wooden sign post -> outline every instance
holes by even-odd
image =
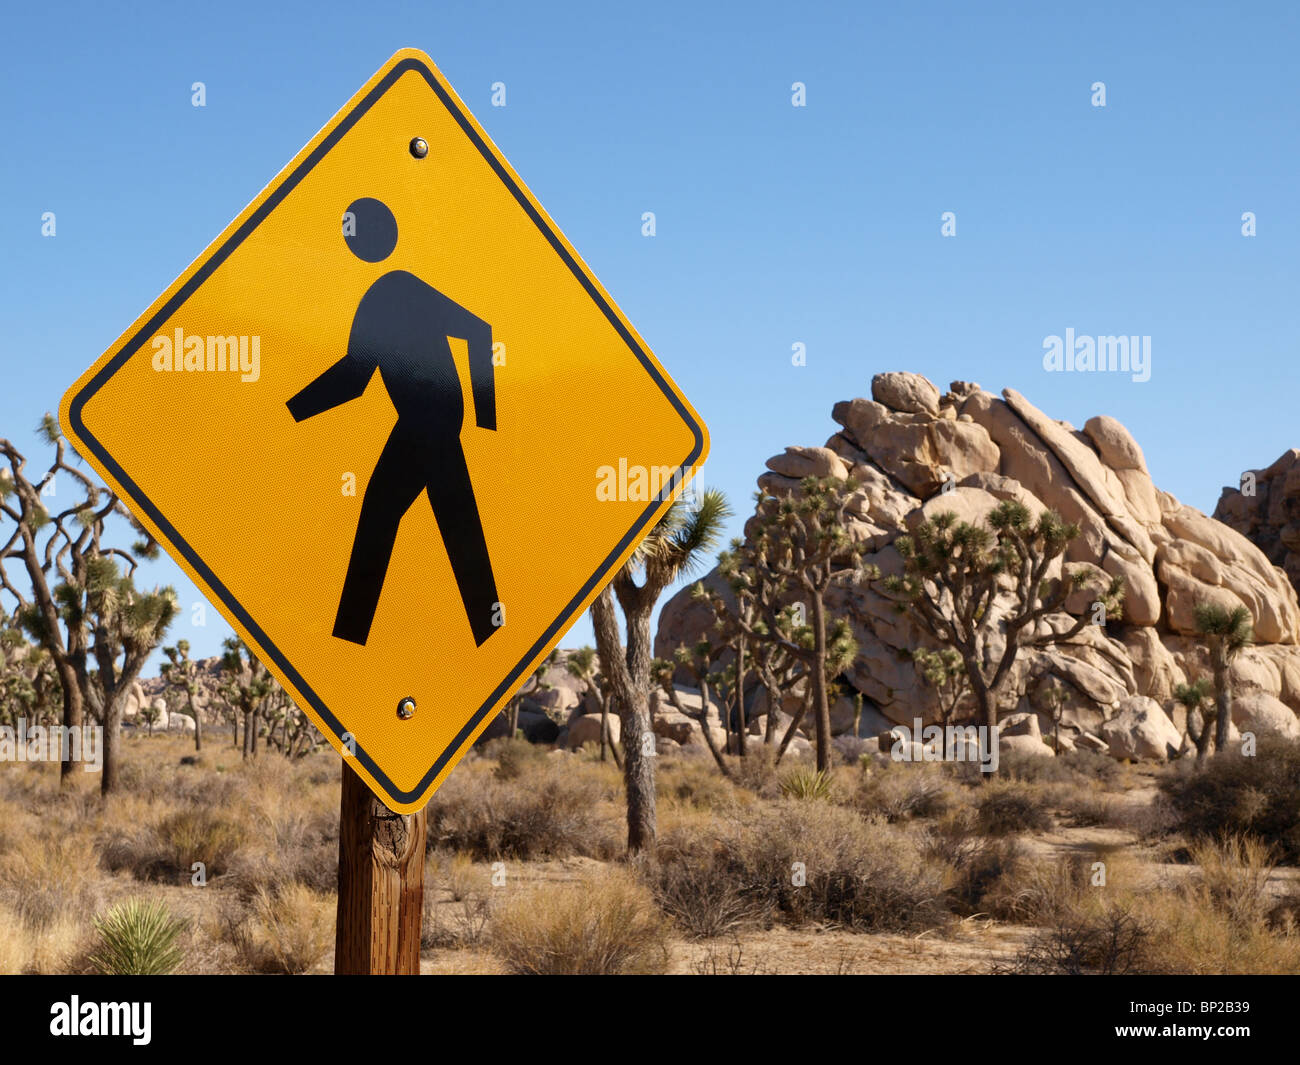
[[[419,975],[427,814],[424,808],[413,814],[396,814],[382,804],[345,758],[342,769],[335,964],[335,975]]]

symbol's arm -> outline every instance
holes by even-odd
[[[374,371],[374,365],[368,365],[350,355],[346,355],[334,364],[289,400],[286,404],[295,421],[299,422],[357,398],[363,394]]]
[[[475,324],[469,331],[468,341],[470,373],[477,425],[481,428],[496,430],[496,415],[492,334],[490,325],[475,318]]]
[[[477,425],[481,428],[496,430],[496,414],[492,331],[491,326],[440,293],[442,299],[443,321],[448,336],[465,339],[468,343],[471,384]]]

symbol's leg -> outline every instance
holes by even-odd
[[[395,432],[384,448],[365,490],[358,525],[333,631],[335,637],[364,645],[367,641],[392,553],[401,519],[423,487],[420,469]]]
[[[427,491],[447,552],[476,644],[481,646],[497,629],[494,620],[498,597],[489,555],[462,448],[458,439],[453,439],[448,447],[440,452],[437,470],[429,480]]]

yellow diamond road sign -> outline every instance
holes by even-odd
[[[653,526],[708,451],[706,427],[608,295],[427,57],[406,49],[393,57],[65,395],[59,417],[68,437],[203,591],[388,807],[416,811]]]

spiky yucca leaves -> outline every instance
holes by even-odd
[[[105,914],[94,918],[93,923],[98,940],[96,949],[89,959],[91,966],[101,975],[123,976],[130,975],[166,975],[175,971],[183,959],[183,952],[177,943],[186,923],[173,917],[163,902],[133,898],[115,906]]]
[[[708,489],[698,494],[693,504],[685,497],[679,497],[634,552],[624,569],[643,572],[645,585],[665,588],[680,576],[691,573],[700,565],[704,557],[715,545],[723,527],[732,514],[724,493],[715,489]]]
[[[940,645],[958,652],[985,726],[996,727],[1000,700],[1020,649],[1070,642],[1088,623],[1117,615],[1124,592],[1122,579],[1113,577],[1094,602],[1094,610],[1078,615],[1073,625],[1061,633],[1036,624],[1048,614],[1064,611],[1067,598],[1087,583],[1087,575],[1080,570],[1063,579],[1048,579],[1048,571],[1079,533],[1078,525],[1064,522],[1054,511],[1044,511],[1035,522],[1025,505],[1010,500],[999,503],[980,526],[960,521],[949,511],[928,517],[911,533],[893,541],[903,563],[903,573],[888,576],[881,586],[903,612]],[[986,662],[994,633],[1004,636],[1003,652]],[[1001,620],[995,620],[992,606],[1001,596],[1006,607]],[[1099,604],[1101,617],[1093,617]]]
[[[1240,651],[1253,642],[1253,617],[1243,605],[1230,609],[1215,603],[1199,603],[1193,611],[1198,632],[1205,636],[1208,644],[1214,681],[1216,708],[1215,753],[1227,751],[1231,716],[1230,663]]]
[[[1212,687],[1208,678],[1201,677],[1189,684],[1178,684],[1173,690],[1173,698],[1184,707],[1186,714],[1186,733],[1196,747],[1198,764],[1203,762],[1208,752],[1212,738],[1211,727],[1217,717],[1217,710],[1212,701]]]

